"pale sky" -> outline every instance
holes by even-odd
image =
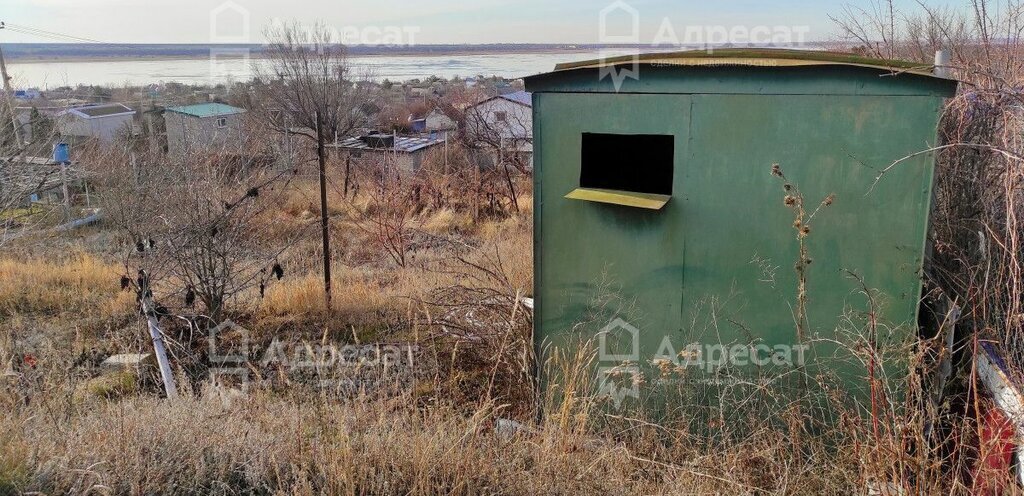
[[[599,22],[601,11],[614,2],[605,0],[427,0],[411,1],[389,0],[231,0],[234,5],[218,0],[5,0],[0,19],[12,25],[57,32],[105,42],[128,43],[169,43],[264,42],[262,31],[274,20],[294,20],[305,23],[321,20],[339,32],[348,27],[351,36],[359,36],[371,43],[387,34],[403,37],[401,43],[436,44],[467,43],[596,43],[628,39],[602,40]],[[639,35],[633,37],[643,44],[674,39],[685,41],[687,30],[696,30],[706,38],[719,37],[727,30],[730,42],[734,36],[803,38],[795,41],[826,41],[835,39],[835,28],[828,16],[839,13],[847,3],[871,9],[874,0],[627,0],[624,4],[639,14]],[[615,17],[609,17],[607,34],[632,34],[629,10],[618,9]],[[43,37],[0,30],[0,43],[57,41]],[[225,14],[218,18],[216,34],[211,28],[211,13],[223,4]],[[962,5],[960,0],[923,0],[928,4]],[[917,0],[898,0],[897,4],[911,12]]]

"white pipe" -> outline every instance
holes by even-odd
[[[159,328],[159,323],[151,297],[145,295],[148,288],[142,288],[143,295],[142,302],[142,308],[147,320],[147,326],[153,342],[154,350],[157,360],[166,394],[168,399],[173,399],[177,397],[177,393],[173,375],[168,359],[161,332]]]
[[[951,63],[950,53],[946,50],[939,50],[935,52],[934,73],[935,76],[943,78],[951,78],[952,74],[950,63]]]

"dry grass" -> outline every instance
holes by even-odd
[[[444,208],[434,212],[425,219],[422,225],[423,229],[428,232],[441,235],[456,232],[467,232],[473,229],[475,223],[469,213],[463,212],[458,212],[449,208]]]
[[[257,307],[257,316],[265,318],[270,317],[285,317],[306,321],[312,318],[325,318],[331,315],[350,324],[368,324],[382,321],[389,317],[392,319],[401,312],[401,306],[394,288],[382,286],[382,281],[346,269],[343,274],[332,278],[333,297],[330,314],[326,311],[322,276],[311,274],[285,280],[270,287]]]
[[[39,491],[54,494],[146,494],[170,492],[184,494],[862,494],[866,487],[885,488],[902,456],[887,443],[901,439],[897,432],[882,440],[856,435],[868,431],[863,425],[845,425],[816,437],[798,436],[778,426],[803,422],[792,409],[778,409],[772,418],[747,418],[746,423],[695,434],[684,417],[653,422],[637,411],[609,412],[603,398],[593,394],[590,354],[578,352],[558,353],[545,367],[564,379],[551,386],[542,406],[546,414],[538,424],[522,419],[522,428],[508,427],[509,406],[484,400],[470,406],[422,399],[413,393],[387,398],[357,398],[342,402],[319,396],[282,396],[257,389],[247,396],[211,389],[173,401],[144,396],[82,404],[66,404],[57,396],[42,397],[33,407],[14,405],[0,427],[0,492]],[[940,488],[934,479],[919,480],[913,493],[929,493]]]
[[[475,263],[483,263],[485,258],[499,258],[514,288],[522,295],[532,294],[532,227],[528,217],[518,216],[475,223],[463,213],[446,210],[423,213],[421,236],[409,256],[410,262],[405,268],[380,260],[379,251],[371,249],[373,242],[356,229],[343,223],[335,224],[344,244],[339,242],[342,259],[335,259],[333,265],[331,313],[326,311],[320,263],[321,252],[314,243],[307,244],[284,263],[292,273],[280,281],[273,281],[268,287],[263,298],[253,298],[257,327],[272,327],[288,322],[314,328],[347,326],[366,327],[406,326],[411,307],[416,309],[435,289],[455,284],[460,278],[450,270],[452,247],[438,235],[462,233],[475,245],[467,258]],[[377,255],[367,264],[367,250]]]
[[[124,272],[122,268],[106,263],[91,255],[80,253],[63,259],[53,260],[34,258],[26,260],[0,259],[0,315],[9,316],[22,313],[48,315],[56,315],[79,312],[98,312],[105,315],[122,314],[130,310],[133,305],[132,298],[118,291],[118,276]]]
[[[408,408],[403,401],[354,403],[349,405],[307,403],[299,404],[260,395],[224,403],[214,394],[201,399],[187,399],[174,403],[142,398],[111,404],[76,417],[59,429],[41,419],[28,419],[22,432],[6,431],[5,454],[16,445],[30,456],[13,460],[14,465],[0,479],[20,489],[66,494],[109,493],[153,494],[168,491],[196,494],[280,493],[309,494],[475,494],[604,493],[654,489],[642,480],[631,480],[638,468],[622,451],[551,433],[502,441],[491,432],[494,410],[483,409],[473,416],[463,416],[444,406],[418,411]]]
[[[879,439],[855,409],[831,411],[845,420],[810,437],[801,427],[807,419],[780,399],[776,408],[695,434],[687,416],[653,422],[637,411],[610,413],[605,398],[595,395],[590,358],[584,354],[557,355],[549,364],[561,379],[542,400],[544,419],[534,425],[531,410],[490,399],[513,397],[488,384],[495,366],[516,367],[517,363],[486,362],[487,356],[467,354],[463,344],[455,343],[443,374],[428,378],[398,397],[343,400],[305,393],[256,390],[247,398],[210,390],[172,402],[153,397],[153,387],[75,379],[75,374],[94,374],[66,350],[40,357],[40,366],[0,380],[0,392],[18,391],[18,396],[0,397],[0,407],[9,412],[0,423],[0,494],[35,491],[57,494],[140,494],[172,491],[187,494],[440,494],[651,494],[704,493],[847,494],[903,478],[908,470],[929,462],[901,454],[906,440],[902,419],[887,416]],[[283,322],[314,335],[334,321],[359,326],[361,342],[392,337],[379,334],[382,327],[413,325],[434,290],[448,287],[528,294],[532,281],[530,224],[527,216],[480,222],[460,255],[470,262],[490,267],[499,259],[508,285],[496,285],[453,271],[451,245],[424,246],[414,266],[338,264],[333,312],[325,312],[315,262],[269,287],[265,298],[250,310],[264,329]],[[85,254],[66,258],[2,263],[4,308],[14,308],[19,314],[54,313],[65,316],[100,303],[130,313],[133,300],[115,287],[118,269]],[[30,350],[0,338],[0,364]],[[516,417],[528,425],[524,431],[509,435],[497,422],[498,417]],[[946,487],[928,466],[929,478],[916,487],[922,491]]]
[[[742,493],[760,492],[837,494],[852,491],[849,470],[857,470],[849,456],[788,465],[775,462],[792,458],[787,440],[758,437],[727,447],[673,441],[674,431],[638,421],[600,428],[600,415],[588,398],[575,398],[538,425],[517,432],[497,423],[502,407],[486,403],[468,415],[445,403],[417,410],[409,397],[341,404],[308,399],[300,403],[258,393],[244,398],[207,391],[201,399],[191,397],[172,402],[149,398],[135,398],[80,412],[56,423],[46,416],[19,417],[0,426],[1,483],[20,490],[67,494],[149,494],[169,491],[188,494],[290,493],[295,494],[611,494]]]

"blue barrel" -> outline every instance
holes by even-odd
[[[60,142],[53,145],[53,160],[58,163],[70,163],[69,148],[67,143]]]

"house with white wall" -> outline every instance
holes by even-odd
[[[91,105],[67,109],[59,113],[57,117],[57,124],[60,135],[65,139],[76,140],[92,138],[104,143],[111,143],[119,133],[132,133],[133,120],[136,111],[120,103]]]
[[[519,91],[489,98],[467,108],[465,112],[465,134],[470,141],[493,150],[495,165],[507,160],[516,159],[518,164],[532,168],[532,132],[533,128],[532,117],[532,96],[529,92]]]
[[[239,151],[244,143],[243,117],[247,110],[220,103],[205,103],[200,104],[165,108],[164,116],[167,137],[168,153],[178,158],[197,153],[203,154],[221,151]]]
[[[457,122],[439,108],[435,108],[425,116],[425,131],[436,136],[445,136],[450,132],[457,130],[458,126]]]

